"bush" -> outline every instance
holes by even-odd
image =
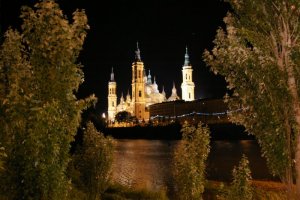
[[[252,199],[259,200],[288,200],[287,196],[286,195],[286,186],[283,184],[279,182],[267,181],[252,181],[253,192]],[[233,198],[228,196],[228,194],[233,184],[229,183],[216,181],[207,181],[206,185],[205,186],[205,199],[227,200],[229,200]],[[234,197],[233,199],[237,199],[242,197]],[[246,198],[241,198],[244,199]]]
[[[239,199],[248,200],[252,200],[253,198],[253,188],[251,184],[252,177],[251,176],[251,172],[249,166],[249,162],[246,156],[244,155],[243,155],[238,167],[234,167],[234,168],[232,172],[233,176],[233,180],[230,187],[229,188],[228,192],[227,197],[226,199],[235,200],[241,200]]]
[[[0,140],[5,150],[6,157],[4,163],[5,173],[0,173],[0,194],[9,199],[38,200],[42,199],[55,200],[63,200],[67,198],[70,185],[66,175],[66,171],[70,158],[70,143],[74,140],[74,136],[80,124],[81,112],[97,99],[92,96],[86,99],[78,99],[75,95],[84,77],[81,64],[77,61],[88,29],[87,18],[84,11],[77,10],[73,14],[72,22],[68,20],[55,0],[37,1],[33,8],[22,6],[20,17],[22,21],[21,28],[13,29],[9,28],[4,35],[4,40],[0,48]]]
[[[69,168],[69,173],[76,189],[82,190],[87,195],[88,199],[92,200],[96,200],[100,199],[104,192],[108,187],[110,182],[111,174],[111,168],[113,160],[113,141],[110,137],[105,137],[102,133],[98,132],[92,123],[88,121],[86,130],[84,131],[82,147],[77,150],[74,156],[73,163]]]
[[[205,126],[200,122],[197,127],[185,124],[181,130],[183,139],[179,145],[176,149],[174,155],[174,167],[173,171],[175,183],[175,188],[176,194],[179,199],[202,199],[202,195],[204,191],[205,177],[206,160],[208,156],[210,149],[210,132],[207,126]]]

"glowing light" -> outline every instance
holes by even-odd
[[[102,118],[104,118],[105,120],[106,116],[105,113],[102,113]]]
[[[229,113],[239,112],[248,109],[246,108],[244,108],[239,109],[231,111],[228,110],[224,112],[205,113],[201,112],[193,112],[189,113],[176,116],[166,116],[160,115],[152,116],[151,119],[162,118],[169,118],[171,119],[184,117],[192,115],[207,116],[218,116],[218,118],[223,115],[227,115]]]

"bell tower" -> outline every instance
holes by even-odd
[[[145,111],[145,89],[144,70],[144,64],[141,59],[139,47],[137,42],[137,49],[135,52],[135,60],[132,64],[132,93],[133,111],[133,115],[137,117],[138,120],[142,120],[147,118]]]
[[[113,122],[115,119],[115,117],[117,109],[117,98],[116,89],[117,85],[114,79],[114,75],[113,68],[112,68],[110,80],[108,84],[108,120],[109,122]]]
[[[186,101],[193,101],[194,99],[194,88],[195,86],[192,78],[192,74],[193,70],[189,60],[189,57],[187,47],[186,48],[185,61],[182,70],[183,80],[181,85],[182,93],[182,99]]]

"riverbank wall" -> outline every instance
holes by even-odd
[[[105,135],[108,135],[116,139],[139,139],[162,140],[180,140],[182,137],[181,131],[182,125],[178,123],[173,123],[175,124],[171,124],[164,126],[145,126],[125,127],[105,128],[103,131]],[[210,129],[211,133],[211,140],[251,140],[255,139],[253,135],[249,135],[245,130],[243,126],[239,126],[231,123],[224,123],[220,124],[210,124],[208,125]]]

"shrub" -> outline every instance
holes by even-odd
[[[248,200],[252,200],[253,198],[253,188],[251,184],[252,177],[251,176],[251,172],[249,166],[249,162],[246,156],[244,154],[237,168],[235,166],[232,172],[233,176],[233,180],[230,187],[229,188],[228,192],[227,197],[226,199],[235,200],[241,200],[239,199]]]
[[[77,150],[74,156],[73,162],[73,166],[69,166],[69,172],[76,188],[86,193],[88,199],[92,200],[96,200],[100,199],[104,192],[108,187],[110,182],[112,161],[113,161],[113,141],[110,137],[105,137],[102,132],[98,132],[92,123],[88,121],[86,130],[84,131],[82,147]]]
[[[208,156],[210,149],[210,132],[207,126],[205,126],[200,122],[197,127],[185,124],[181,130],[183,139],[176,149],[174,155],[174,167],[173,171],[175,183],[175,188],[176,194],[179,199],[202,199],[202,195],[204,191],[205,177],[206,160]]]

